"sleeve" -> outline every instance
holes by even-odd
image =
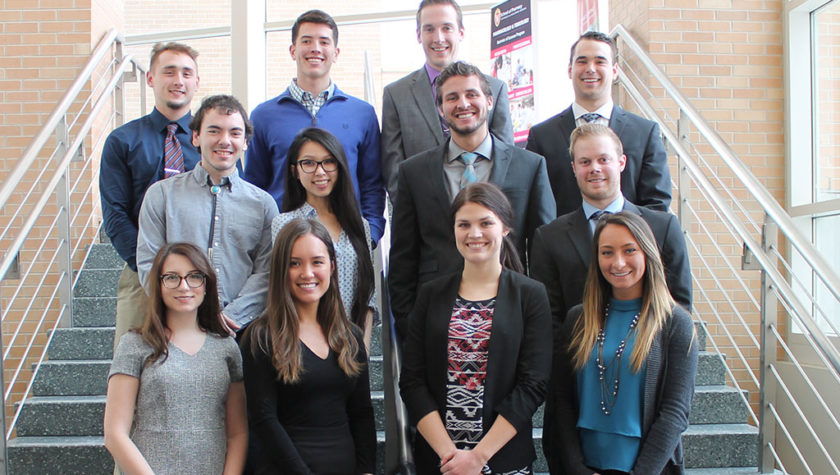
[[[139,379],[141,375],[145,362],[146,358],[151,354],[147,345],[145,345],[140,335],[133,331],[129,331],[121,337],[117,348],[114,354],[109,373],[109,378],[116,374],[123,374],[134,377]]]
[[[245,157],[245,166],[242,174],[242,178],[260,188],[267,191],[271,185],[271,181],[274,176],[272,168],[272,159],[271,150],[267,142],[266,135],[266,127],[264,123],[264,115],[256,109],[251,115],[251,121],[253,125],[254,133],[249,142]]]
[[[637,192],[635,204],[660,211],[668,211],[671,200],[671,183],[670,172],[666,153],[658,125],[654,122],[647,140],[637,186]]]
[[[379,125],[375,114],[371,106],[368,112],[368,119],[363,142],[359,145],[358,155],[357,176],[360,193],[360,205],[363,217],[367,219],[370,224],[373,241],[377,243],[384,233],[385,221],[383,213],[384,211],[385,191],[381,169],[380,150],[380,136]]]
[[[228,336],[223,338],[226,352],[226,358],[231,382],[238,382],[243,381],[244,377],[243,372],[243,365],[241,352],[233,337]]]
[[[429,295],[429,286],[425,285],[421,289],[409,319],[410,326],[407,331],[407,337],[404,344],[404,354],[399,382],[400,394],[406,406],[412,425],[416,425],[418,421],[431,412],[440,410],[428,386],[428,382],[426,378],[428,364],[425,351],[427,337],[426,332],[426,321],[428,317]]]
[[[385,87],[383,94],[381,146],[382,175],[389,194],[393,203],[397,194],[398,166],[406,159],[404,150],[399,116],[389,87]]]
[[[550,439],[552,443],[551,451],[553,458],[561,463],[564,473],[572,475],[591,475],[593,471],[585,466],[579,435],[576,425],[579,413],[576,391],[576,377],[569,348],[574,324],[581,317],[582,307],[579,305],[572,308],[568,313],[560,331],[560,339],[558,343],[561,347],[555,352],[553,364],[553,374],[554,418],[552,422]]]
[[[669,214],[666,232],[663,242],[662,259],[665,269],[666,279],[672,298],[690,314],[692,306],[692,277],[685,239],[677,219],[674,215]]]
[[[314,475],[303,460],[278,418],[277,410],[278,398],[277,385],[281,384],[277,379],[277,374],[270,361],[270,357],[263,352],[258,350],[257,355],[253,355],[250,345],[246,344],[243,348],[243,359],[244,379],[250,424],[254,431],[261,439],[263,446],[263,454],[272,462],[274,470],[294,475]]]
[[[133,194],[132,175],[126,161],[127,150],[125,144],[112,132],[104,144],[101,157],[99,181],[100,194],[104,229],[116,251],[132,270],[136,270],[136,250],[138,229],[132,218],[133,210],[132,198]]]
[[[510,116],[510,108],[507,84],[503,82],[500,91],[494,102],[494,109],[493,118],[490,126],[490,130],[492,134],[505,143],[512,145],[514,144],[513,125]]]
[[[223,309],[223,313],[244,327],[264,311],[268,285],[271,253],[273,245],[271,237],[271,229],[272,223],[278,213],[275,203],[268,194],[260,192],[263,196],[264,217],[261,238],[258,246],[249,253],[253,261],[253,267],[252,272],[241,289],[238,296]]]
[[[506,419],[520,432],[530,429],[533,415],[546,396],[551,369],[552,342],[551,337],[551,317],[548,299],[542,284],[535,282],[529,282],[522,287],[520,304],[522,308],[523,328],[522,340],[516,364],[516,384],[510,394],[496,407],[496,411]]]
[[[555,343],[567,309],[562,290],[560,271],[553,259],[549,250],[550,245],[560,245],[559,243],[551,242],[544,228],[538,228],[535,233],[530,252],[530,276],[544,284],[547,292],[552,316],[552,325]]]
[[[420,247],[420,236],[414,200],[410,188],[409,180],[405,172],[405,167],[401,166],[399,172],[399,191],[394,209],[391,227],[391,243],[388,278],[390,302],[395,324],[399,337],[404,340],[407,336],[408,326],[408,315],[416,298]]]
[[[149,287],[147,280],[155,257],[158,251],[166,242],[166,214],[165,203],[166,197],[160,182],[152,185],[147,191],[141,207],[139,218],[139,230],[137,238],[137,267],[139,280],[148,295]]]
[[[528,215],[523,236],[528,240],[530,248],[530,242],[533,238],[537,228],[552,221],[556,218],[557,208],[548,177],[545,159],[539,155],[539,163],[534,175],[530,188],[530,193],[528,211]]]
[[[272,244],[276,239],[277,235],[283,227],[289,223],[294,217],[290,213],[281,213],[272,220],[271,225],[271,238]]]
[[[356,385],[347,402],[347,410],[350,428],[356,451],[356,473],[376,473],[376,434],[374,412],[372,407],[369,380],[369,366],[361,332],[354,334],[360,349],[356,360],[363,364],[363,369],[356,378]]]
[[[529,132],[528,139],[526,145],[526,150],[536,153],[542,156],[546,156],[544,152],[540,146],[536,135],[539,135],[539,127],[532,127]]]

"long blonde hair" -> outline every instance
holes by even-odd
[[[635,373],[641,369],[649,353],[656,335],[664,326],[671,314],[674,303],[666,283],[663,266],[658,247],[650,227],[640,216],[630,212],[621,212],[610,215],[606,215],[600,219],[594,231],[592,256],[584,290],[582,315],[575,324],[570,346],[574,367],[579,370],[584,367],[595,345],[599,331],[605,326],[605,310],[612,294],[612,287],[601,273],[599,263],[599,238],[604,228],[609,225],[623,225],[631,234],[638,244],[645,258],[645,272],[642,278],[643,287],[641,308],[635,334],[635,342],[630,361],[631,368]]]
[[[272,363],[278,374],[278,379],[286,383],[295,383],[299,380],[303,370],[299,340],[299,316],[291,294],[289,276],[292,249],[296,241],[304,235],[312,234],[325,244],[333,268],[328,289],[320,300],[317,312],[317,320],[327,338],[330,348],[337,353],[339,366],[348,377],[358,376],[364,364],[356,359],[361,349],[353,332],[357,327],[347,319],[338,288],[335,251],[329,233],[318,220],[297,218],[284,226],[277,236],[272,253],[266,308],[263,314],[247,328],[243,340],[255,357],[259,351],[271,356]]]

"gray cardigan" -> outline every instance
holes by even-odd
[[[675,306],[671,316],[655,339],[647,358],[644,391],[641,446],[631,474],[684,474],[681,434],[688,426],[689,410],[694,391],[694,384],[698,358],[698,346],[694,341],[694,326],[690,316],[681,306]],[[568,349],[574,324],[582,314],[582,305],[577,305],[569,311],[560,333],[560,351],[556,351],[553,369],[556,385],[553,389],[556,407],[555,419],[552,430],[553,451],[557,451],[562,474],[592,474],[592,470],[585,466],[577,430],[578,408],[576,376]]]

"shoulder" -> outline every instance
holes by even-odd
[[[533,126],[530,133],[554,133],[554,130],[567,114],[571,113],[571,105],[568,108],[557,114]]]
[[[644,220],[652,227],[654,223],[656,224],[665,225],[670,224],[673,220],[676,224],[677,220],[676,216],[668,212],[648,208],[639,206],[641,207],[637,207],[639,213]]]
[[[418,74],[421,72],[425,72],[423,68],[419,69],[421,70],[416,70],[397,80],[385,86],[384,91],[391,92],[410,88],[410,86],[414,84],[417,79]]]
[[[144,361],[153,351],[152,347],[144,341],[140,334],[132,330],[127,332],[121,337],[118,345],[113,357],[115,361]]]
[[[423,166],[431,161],[442,160],[445,148],[448,145],[444,144],[417,154],[407,158],[407,160],[401,164],[400,164],[399,170],[405,169],[407,170]]]
[[[272,226],[277,227],[278,231],[293,220],[299,218],[307,218],[302,212],[300,208],[298,209],[278,214],[272,221]]]
[[[451,289],[453,285],[460,285],[461,277],[461,271],[455,271],[432,279],[420,285],[420,292],[430,293],[433,295],[438,294],[446,289]]]
[[[676,333],[683,334],[689,333],[690,335],[694,330],[694,323],[690,315],[682,306],[675,304],[672,310],[668,323],[668,325],[672,334]]]
[[[545,237],[559,235],[565,228],[569,227],[574,213],[579,212],[579,209],[556,218],[548,223],[541,226],[537,229],[537,233]]]
[[[234,186],[241,186],[243,190],[244,194],[248,195],[261,204],[266,207],[273,207],[276,209],[277,205],[274,199],[264,190],[246,180],[241,175]]]
[[[371,104],[363,100],[342,91],[336,86],[334,96],[335,100],[331,102],[335,104],[340,104],[346,108],[351,108],[359,111],[373,113],[375,116],[375,110]]]
[[[511,149],[513,158],[520,164],[527,163],[531,165],[537,165],[545,160],[543,156],[531,151],[515,146],[504,144]]]
[[[484,74],[484,76],[490,84],[492,89],[497,90],[499,90],[506,85],[504,82],[490,75],[486,74]]]
[[[239,354],[240,352],[239,347],[236,341],[233,337],[227,335],[223,336],[213,333],[208,332],[207,337],[213,342],[214,346],[221,348],[226,356],[230,356],[234,353]]]
[[[271,113],[280,107],[280,99],[286,92],[266,101],[258,105],[252,112],[251,116],[252,120],[257,117],[267,114]]]
[[[137,332],[132,330],[125,333],[120,339],[118,349],[123,347],[127,350],[142,349],[146,349],[151,350],[151,348],[143,339],[141,335]]]
[[[643,117],[628,111],[616,105],[614,109],[613,113],[619,116],[627,123],[634,127],[646,129],[650,129],[654,127],[656,123]]]

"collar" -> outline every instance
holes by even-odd
[[[611,117],[611,115],[614,105],[613,101],[609,99],[609,101],[599,108],[593,111],[588,111],[582,106],[575,102],[572,103],[572,110],[576,121],[584,114],[592,112],[600,115],[609,121]]]
[[[617,198],[603,209],[605,211],[612,213],[617,213],[622,211],[624,206],[625,200],[621,193]],[[583,200],[582,202],[582,206],[584,214],[588,221],[594,212],[603,211],[596,207]]]
[[[434,85],[436,79],[441,73],[441,71],[439,71],[430,66],[428,63],[424,63],[424,67],[425,69],[431,84]]]
[[[302,102],[302,98],[308,95],[313,97],[318,96],[324,95],[325,100],[331,98],[335,93],[335,84],[331,80],[329,86],[325,90],[313,95],[309,92],[302,89],[297,83],[297,79],[295,77],[291,82],[289,88],[289,92],[291,96],[300,102]]]
[[[298,209],[299,212],[307,218],[314,219],[318,219],[318,215],[316,210],[312,205],[305,201]]]
[[[198,185],[203,187],[208,186],[212,186],[210,177],[207,171],[202,166],[200,161],[193,169],[194,170],[188,172]],[[240,179],[238,171],[235,167],[233,173],[223,178],[221,186],[227,186],[228,190],[232,190],[233,186]]]
[[[484,158],[492,161],[492,153],[493,149],[492,134],[488,132],[487,136],[479,145],[476,149],[472,151]],[[454,142],[450,137],[449,142],[447,156],[447,161],[451,162],[459,158],[462,153],[468,151],[463,149]]]
[[[166,126],[173,122],[167,118],[154,106],[152,111],[149,115],[154,130],[158,130],[164,132],[166,131]],[[188,112],[174,123],[179,124],[180,131],[187,132],[191,131],[190,124],[192,117],[190,112]]]

